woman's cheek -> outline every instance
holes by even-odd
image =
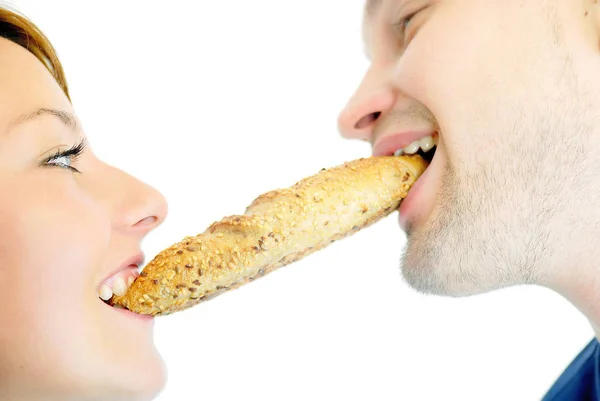
[[[93,291],[91,280],[101,273],[105,262],[110,236],[110,222],[101,218],[102,212],[85,198],[84,194],[74,195],[34,197],[29,194],[35,193],[33,188],[13,188],[11,200],[0,199],[0,245],[0,287],[5,295],[17,291],[39,301],[43,301],[54,305],[58,302],[64,303],[62,295],[68,294],[74,298],[82,296],[84,291]]]
[[[42,371],[58,359],[67,357],[63,352],[71,347],[80,347],[79,341],[88,342],[92,336],[90,322],[96,311],[89,306],[98,301],[95,292],[95,282],[103,272],[110,236],[110,224],[99,217],[103,215],[85,202],[73,202],[78,198],[67,195],[65,199],[59,196],[47,197],[32,196],[35,192],[35,187],[7,185],[10,189],[11,197],[0,197],[0,301],[4,306],[0,310],[0,319],[7,330],[0,329],[0,343],[11,345],[0,352],[0,357],[11,358],[18,354],[22,361],[36,361]]]

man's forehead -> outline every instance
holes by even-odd
[[[363,40],[363,48],[366,56],[368,60],[371,60],[370,47],[370,29],[372,26],[372,21],[374,16],[382,6],[383,0],[367,0],[365,6],[363,20],[362,34]]]
[[[382,9],[390,7],[392,2],[394,5],[396,2],[401,3],[406,2],[404,1],[396,0],[392,1],[384,0],[366,0],[364,8],[363,17],[363,31],[368,30],[372,25],[375,21],[379,19],[381,15],[387,13],[388,11]]]

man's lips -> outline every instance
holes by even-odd
[[[405,232],[409,231],[411,226],[417,223],[422,214],[419,213],[419,204],[418,200],[422,197],[420,195],[425,184],[428,180],[429,168],[427,168],[424,173],[420,176],[410,189],[408,194],[405,199],[401,203],[399,209],[399,223],[401,227]]]
[[[399,222],[403,230],[406,232],[410,231],[411,227],[421,225],[428,219],[432,212],[437,198],[437,191],[442,179],[443,167],[446,162],[446,155],[443,140],[440,135],[439,142],[434,155],[426,170],[416,181],[410,189],[407,196],[401,203],[399,210]]]
[[[436,174],[432,174],[435,170],[439,162],[439,145],[435,150],[435,152],[429,166],[413,185],[407,196],[402,202],[399,209],[399,221],[400,225],[404,231],[408,231],[410,227],[421,223],[427,217],[426,215],[432,208],[435,196],[431,192],[429,187],[434,184],[431,181],[435,179]],[[435,134],[441,142],[441,138],[436,131],[426,130],[414,130],[381,135],[377,136],[374,142],[372,152],[372,156],[390,156],[399,149],[405,148],[412,143],[421,139]]]

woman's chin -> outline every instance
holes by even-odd
[[[164,388],[167,378],[167,372],[166,365],[155,344],[153,322],[133,319],[129,316],[123,316],[110,308],[103,305],[108,311],[110,315],[101,315],[102,319],[96,319],[91,324],[95,325],[89,330],[95,334],[94,338],[87,337],[87,347],[95,350],[91,356],[85,360],[96,360],[95,366],[87,366],[103,371],[103,378],[107,386],[113,388],[117,391],[121,389],[128,395],[119,399],[152,400]],[[99,320],[103,324],[97,324]]]
[[[168,375],[165,362],[155,348],[151,353],[141,358],[137,361],[133,361],[131,368],[134,371],[123,372],[121,377],[125,380],[123,384],[124,388],[129,390],[134,397],[131,399],[140,400],[152,400],[163,390],[166,384]]]
[[[143,353],[135,352],[115,358],[111,362],[105,363],[103,377],[98,384],[99,390],[104,395],[102,399],[111,400],[116,400],[149,401],[155,399],[158,394],[164,389],[167,381],[167,371],[165,362],[155,348],[152,348]]]

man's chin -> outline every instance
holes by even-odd
[[[489,274],[493,269],[486,270],[481,268],[482,264],[477,258],[469,258],[468,251],[465,258],[457,247],[461,245],[448,240],[451,236],[438,234],[439,230],[426,230],[422,228],[414,231],[407,241],[400,263],[402,277],[407,285],[421,294],[451,297],[465,297],[482,294],[501,288],[501,280],[493,274]]]
[[[437,266],[428,266],[427,268],[410,266],[403,264],[401,269],[403,278],[407,285],[418,292],[425,295],[432,295],[457,298],[462,297],[467,297],[485,294],[511,286],[507,284],[502,285],[498,283],[484,282],[477,280],[474,274],[469,275],[468,272],[461,272],[461,275],[454,273],[443,272],[443,267],[439,265],[439,270],[435,270]]]
[[[403,279],[407,285],[421,294],[451,297],[465,297],[484,293],[489,291],[478,283],[468,280],[468,276],[462,277],[454,273],[445,271],[444,266],[439,265],[411,263],[410,261],[402,260],[401,267],[401,271]]]

